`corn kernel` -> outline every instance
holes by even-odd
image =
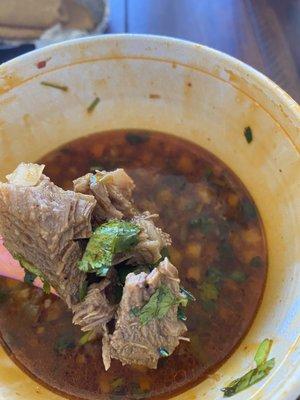
[[[192,242],[188,244],[186,248],[186,254],[188,257],[196,259],[200,257],[201,253],[201,246],[200,244],[195,242]]]
[[[201,276],[201,271],[199,267],[195,266],[193,267],[188,268],[187,273],[187,277],[194,280],[199,281]]]
[[[146,376],[141,376],[139,379],[139,385],[141,390],[144,391],[149,391],[151,387],[151,383],[148,377]]]
[[[186,156],[181,156],[177,164],[178,169],[183,173],[190,173],[193,171],[194,167],[192,162],[190,158]]]
[[[232,193],[228,195],[227,200],[228,204],[232,207],[236,207],[239,201],[239,199],[237,195]]]
[[[101,374],[100,377],[99,381],[99,385],[101,393],[106,394],[110,393],[110,383],[106,375],[107,374]]]
[[[175,248],[174,247],[170,247],[169,249],[170,257],[172,261],[172,263],[178,267],[179,267],[182,261],[182,256],[180,252]]]
[[[255,244],[259,242],[260,242],[260,235],[257,229],[255,228],[250,228],[252,229],[244,230],[243,233],[243,239],[249,244]]]
[[[43,334],[45,330],[45,327],[41,326],[40,326],[36,329],[36,333],[39,334]]]

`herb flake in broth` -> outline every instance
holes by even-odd
[[[221,389],[224,393],[224,397],[230,397],[248,388],[257,383],[266,377],[275,365],[275,358],[268,360],[267,359],[270,352],[273,341],[269,339],[265,339],[259,346],[255,355],[254,360],[257,366],[253,369],[241,377],[232,381],[229,385],[222,389]]]

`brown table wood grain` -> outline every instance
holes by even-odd
[[[262,72],[277,83],[293,97],[296,101],[300,102],[300,0],[111,0],[111,13],[109,33],[140,33],[164,35],[185,39],[207,45],[231,55],[247,63]]]

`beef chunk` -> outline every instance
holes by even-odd
[[[97,333],[102,333],[106,330],[105,326],[114,316],[116,306],[112,305],[109,303],[105,294],[105,288],[110,284],[110,280],[104,279],[100,283],[92,284],[89,288],[88,292],[84,300],[73,307],[74,316],[73,319],[73,323],[81,326],[82,331],[94,331]]]
[[[13,256],[21,256],[36,267],[69,306],[77,302],[80,289],[85,279],[85,274],[78,270],[76,264],[82,256],[82,250],[79,243],[74,239],[88,238],[91,234],[91,215],[96,203],[94,197],[64,190],[58,187],[42,174],[42,167],[35,164],[22,164],[8,177],[8,183],[0,183],[0,231],[4,239],[4,244]]]
[[[8,178],[8,183],[0,183],[0,231],[3,236],[5,245],[14,257],[19,258],[27,269],[35,268],[35,273],[50,284],[73,311],[73,323],[79,325],[83,331],[90,332],[97,336],[102,336],[102,351],[105,368],[109,369],[111,358],[119,359],[123,364],[135,364],[155,368],[160,357],[172,354],[186,330],[185,324],[177,318],[179,304],[186,305],[187,300],[182,297],[179,286],[178,271],[167,258],[160,262],[163,248],[171,244],[170,236],[154,225],[153,218],[157,215],[152,215],[148,212],[141,214],[134,208],[132,198],[134,183],[122,168],[111,172],[99,171],[94,174],[88,174],[74,181],[74,191],[65,191],[54,184],[43,173],[43,167],[35,164],[21,164]],[[87,240],[92,234],[91,217],[97,228],[85,251],[87,269],[82,259]],[[113,319],[117,320],[114,329],[110,335],[106,324]],[[121,300],[115,296],[117,286],[123,285],[125,281]],[[86,296],[82,299],[82,290],[90,282]],[[103,270],[110,267],[106,278],[106,270],[97,276],[95,272],[100,271],[100,265]],[[118,305],[110,303],[114,297]],[[122,278],[122,267],[126,271]],[[158,266],[148,273],[157,263]],[[110,221],[99,227],[104,221]],[[92,271],[95,275],[86,275]],[[136,271],[126,275],[130,271]]]
[[[179,282],[177,269],[166,258],[150,274],[142,273],[136,275],[132,273],[127,276],[122,298],[117,314],[116,328],[110,339],[110,357],[119,359],[123,365],[128,364],[144,365],[150,368],[156,368],[159,359],[162,354],[162,350],[167,354],[171,354],[179,343],[181,336],[186,330],[185,324],[177,318],[178,302],[170,303],[164,313],[157,313],[145,323],[135,310],[141,310],[149,301],[156,291],[163,287],[164,289],[169,291],[174,299],[180,299],[180,295]],[[106,343],[106,367],[108,366],[107,359],[108,348]]]
[[[93,215],[97,224],[113,218],[120,219],[124,217],[132,217],[134,213],[134,208],[132,198],[132,192],[135,186],[132,180],[123,169],[117,169],[111,172],[102,171],[98,171],[94,174],[89,173],[84,176],[79,178],[74,181],[74,191],[86,194],[92,194],[95,198],[97,202]]]
[[[139,236],[139,243],[135,247],[132,255],[130,261],[139,264],[147,263],[148,264],[152,264],[158,261],[161,257],[161,252],[164,247],[171,245],[171,239],[168,234],[163,232],[160,228],[156,227],[152,219],[153,217],[157,217],[159,215],[152,215],[148,212],[144,213],[133,217],[132,222],[137,225],[141,228],[141,232]]]

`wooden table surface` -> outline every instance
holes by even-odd
[[[176,37],[204,44],[229,54],[249,64],[265,74],[277,83],[291,95],[296,101],[300,102],[300,0],[111,0],[111,16],[108,32],[113,33],[122,32],[156,34]]]
[[[140,33],[164,35],[176,37],[204,44],[229,54],[249,64],[265,74],[277,83],[291,95],[296,101],[300,102],[300,0],[110,0],[110,6],[111,12],[108,33]],[[34,48],[27,45],[16,49],[0,51],[0,63]]]

